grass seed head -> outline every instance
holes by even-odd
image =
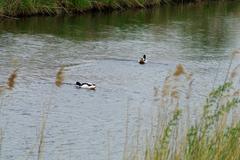
[[[56,78],[55,83],[57,87],[59,87],[63,84],[64,78],[64,66],[62,66],[59,70],[56,75]]]
[[[17,74],[17,68],[16,71],[15,69],[9,77],[7,83],[7,88],[11,90],[14,88],[16,82]]]
[[[182,64],[178,64],[176,67],[176,69],[173,75],[175,76],[179,76],[183,74],[185,74],[185,70]]]

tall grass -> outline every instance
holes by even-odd
[[[189,103],[182,103],[188,101],[191,94],[191,84],[192,86],[191,74],[188,74],[182,65],[178,65],[175,71],[168,76],[165,81],[162,89],[159,95],[159,110],[156,119],[156,125],[153,125],[150,132],[147,137],[148,141],[144,143],[145,146],[141,153],[136,153],[143,156],[137,156],[131,151],[126,159],[136,160],[140,159],[149,160],[224,160],[236,160],[240,159],[240,120],[239,116],[240,96],[239,82],[240,72],[240,65],[236,66],[230,73],[230,69],[224,84],[212,90],[206,98],[202,107],[202,111],[198,119],[192,119],[189,115]],[[179,91],[183,91],[181,87],[188,87],[185,89],[186,93],[179,93]],[[234,78],[237,79],[237,83],[234,82]],[[178,83],[181,78],[182,82]],[[175,99],[177,103],[173,103]],[[181,99],[185,99],[182,102]],[[184,85],[185,83],[189,85]]]
[[[70,14],[77,12],[84,12],[88,10],[118,9],[133,8],[141,8],[159,5],[164,4],[180,3],[187,2],[199,2],[199,0],[143,0],[93,0],[95,1],[87,0],[1,0],[0,3],[0,17],[5,15],[6,16],[24,16],[40,14],[43,15],[53,15],[65,13]]]
[[[39,138],[37,148],[37,159],[40,160],[45,159],[43,154],[44,154],[45,135],[46,126],[47,122],[48,114],[51,108],[50,104],[49,103],[46,107],[46,109],[42,114],[40,128]],[[57,71],[55,80],[55,84],[57,87],[61,87],[62,83],[63,85],[64,77],[64,66],[61,66],[59,70]]]

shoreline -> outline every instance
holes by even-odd
[[[185,1],[181,0],[174,0],[170,1],[162,0],[125,0],[98,0],[90,2],[89,0],[76,0],[80,2],[77,4],[70,1],[74,0],[66,0],[65,3],[60,3],[56,0],[49,0],[51,1],[47,6],[47,2],[40,4],[36,2],[30,2],[33,0],[27,0],[30,4],[21,4],[24,2],[19,2],[16,4],[3,4],[4,2],[0,3],[0,19],[16,19],[25,17],[38,16],[46,16],[77,15],[81,15],[86,13],[101,12],[124,11],[130,9],[137,9],[152,8],[161,6],[165,5],[196,4],[208,2],[209,1],[189,0]],[[80,1],[85,1],[85,4]]]

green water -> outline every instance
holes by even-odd
[[[152,25],[155,25],[166,28],[174,22],[183,23],[187,23],[180,28],[183,32],[183,34],[192,35],[196,34],[196,29],[202,29],[203,39],[202,41],[209,36],[209,33],[214,34],[216,43],[216,45],[226,37],[228,33],[228,24],[220,20],[220,16],[229,16],[229,14],[239,14],[239,3],[235,2],[229,3],[219,2],[217,3],[213,3],[202,5],[188,5],[171,7],[173,6],[165,6],[160,8],[151,9],[133,10],[121,12],[117,11],[110,13],[100,13],[86,14],[81,16],[37,17],[25,18],[15,21],[16,20],[3,21],[1,24],[1,31],[8,31],[18,33],[45,34],[51,34],[65,38],[80,40],[94,40],[112,37],[111,27],[117,27],[121,30],[131,31],[128,27],[133,27],[132,30],[136,27],[146,29]],[[110,33],[106,33],[103,31],[110,31]]]

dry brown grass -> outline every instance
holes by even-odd
[[[37,157],[38,160],[44,159],[43,155],[44,151],[45,135],[45,131],[47,118],[47,113],[43,113],[42,118],[40,131],[39,136],[39,137],[38,152],[37,150],[38,154],[37,155],[38,159]]]
[[[56,78],[55,83],[57,87],[61,87],[62,83],[63,85],[64,77],[64,68],[66,67],[62,66],[61,67],[58,71],[56,75]]]
[[[17,74],[17,69],[13,71],[9,77],[7,83],[7,89],[12,90],[14,87],[16,82]]]
[[[186,73],[184,68],[182,64],[178,64],[176,67],[176,69],[173,75],[175,76],[179,76]]]
[[[0,88],[0,95],[4,92],[5,88],[5,86],[1,85]]]

